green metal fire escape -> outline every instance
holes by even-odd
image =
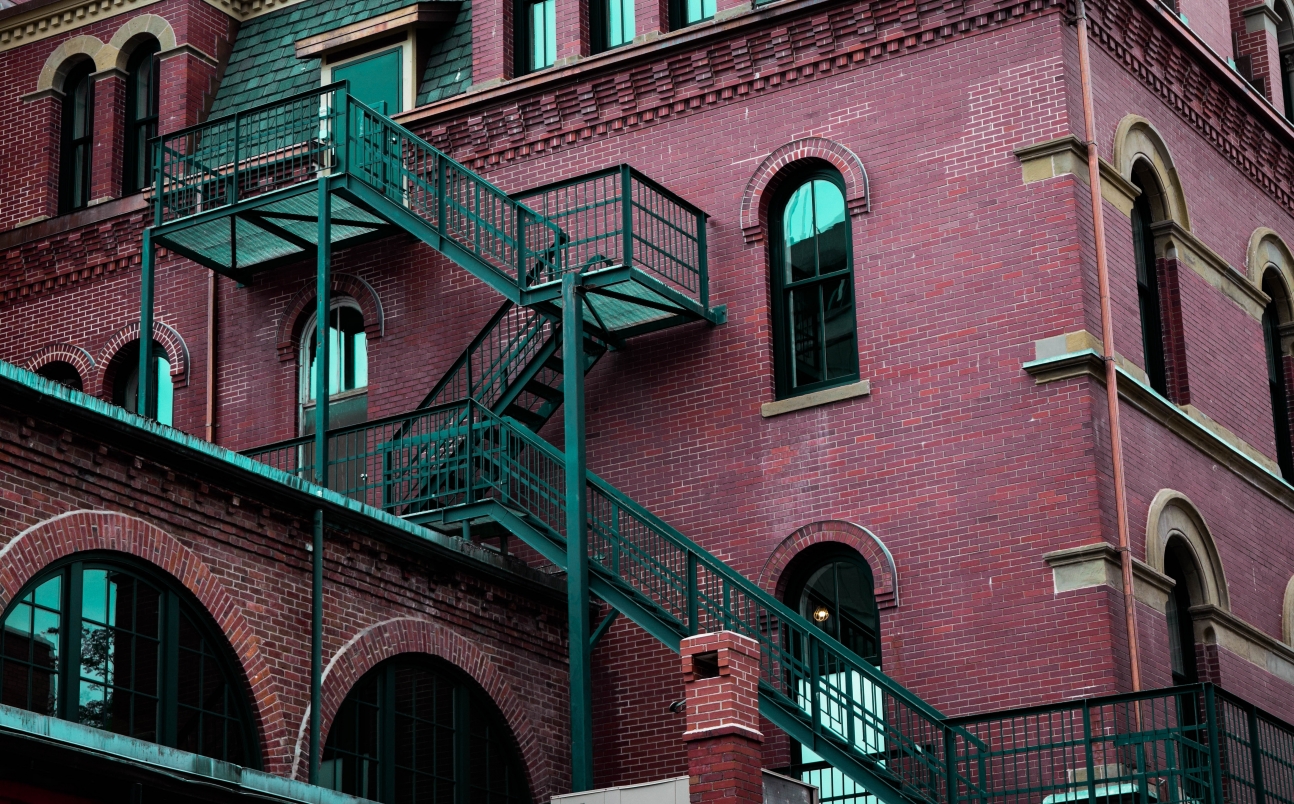
[[[704,213],[625,165],[511,197],[386,117],[349,97],[342,83],[163,136],[157,151],[153,225],[144,233],[141,332],[151,331],[155,250],[162,246],[243,284],[279,266],[315,260],[320,330],[327,326],[332,252],[399,232],[410,233],[498,291],[507,301],[415,411],[330,431],[326,405],[317,405],[314,435],[253,451],[253,457],[420,524],[443,530],[487,522],[520,539],[568,574],[570,619],[573,781],[576,790],[592,786],[589,594],[602,599],[675,651],[686,635],[721,629],[737,630],[758,640],[764,652],[760,713],[886,804],[949,802],[975,793],[957,746],[978,741],[898,684],[585,468],[583,378],[603,354],[640,334],[693,321],[723,323],[723,309],[709,306]],[[141,338],[140,409],[149,413],[150,342]],[[557,450],[537,434],[562,407],[565,450]],[[319,700],[321,607],[316,604],[312,700]],[[321,587],[323,520],[315,521],[314,566],[316,601]],[[326,387],[328,355],[321,348],[316,358],[319,387]],[[312,735],[318,734],[318,706],[312,706]],[[320,749],[311,736],[312,773]]]

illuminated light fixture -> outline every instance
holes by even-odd
[[[819,606],[814,609],[812,616],[815,623],[823,623],[830,618],[830,612],[826,606]]]

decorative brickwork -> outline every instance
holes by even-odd
[[[100,369],[99,376],[93,385],[87,383],[86,387],[95,389],[94,393],[102,399],[111,400],[117,373],[124,368],[120,360],[113,359],[124,347],[139,340],[139,323],[135,322],[124,327],[111,337],[103,348],[97,362]],[[170,373],[173,385],[178,388],[187,385],[189,373],[189,350],[184,340],[174,328],[159,321],[153,321],[153,339],[164,348],[170,367]]]
[[[50,344],[40,349],[28,362],[26,366],[28,370],[36,372],[42,367],[52,362],[64,362],[73,366],[81,377],[83,384],[89,381],[93,377],[97,365],[92,357],[85,349],[69,344]]]
[[[785,538],[772,552],[759,577],[760,586],[773,593],[779,600],[784,597],[787,579],[783,572],[794,557],[810,545],[831,542],[846,544],[858,551],[870,565],[873,575],[874,591],[878,609],[894,608],[898,605],[898,582],[893,556],[877,536],[867,529],[848,522],[832,520],[806,525]]]
[[[314,284],[307,284],[294,295],[279,320],[277,341],[279,361],[286,362],[295,359],[300,348],[306,323],[317,305]],[[358,276],[344,273],[333,273],[331,291],[335,300],[339,296],[349,297],[359,305],[364,321],[366,334],[371,338],[379,338],[384,334],[385,324],[383,308],[378,294],[370,284]]]
[[[825,161],[840,172],[845,184],[846,205],[851,215],[856,216],[868,211],[869,203],[867,176],[861,160],[851,151],[841,144],[819,137],[810,137],[785,144],[768,155],[752,176],[743,196],[741,208],[741,228],[747,244],[762,243],[767,226],[767,217],[770,201],[793,165],[810,160]]]

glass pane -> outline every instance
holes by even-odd
[[[109,624],[108,588],[108,571],[99,569],[91,569],[83,571],[82,608],[82,618],[101,624]]]
[[[531,5],[530,34],[531,70],[545,69],[554,63],[556,49],[555,0],[542,0]]]
[[[0,637],[0,703],[48,715],[55,715],[58,685],[57,670],[60,642],[62,573],[45,581],[15,604],[5,621]]]
[[[855,323],[850,284],[852,277],[847,275],[834,282],[827,282],[822,288],[824,297],[825,317],[824,327],[827,376],[829,380],[849,376],[855,371]]]
[[[38,606],[54,610],[61,610],[62,592],[61,585],[62,575],[61,573],[40,584],[34,592],[34,602]]]
[[[818,257],[819,273],[823,275],[848,268],[848,230],[843,196],[837,186],[832,182],[824,180],[813,181],[815,226],[818,236]]]
[[[157,357],[157,421],[162,424],[170,426],[173,422],[173,396],[174,392],[169,361],[163,357]]]
[[[813,204],[812,183],[807,183],[795,191],[787,203],[783,216],[783,247],[785,254],[785,282],[790,283],[816,275],[815,258]]]
[[[608,28],[607,41],[608,47],[616,47],[632,41],[636,32],[635,9],[633,0],[608,0]]]
[[[822,338],[822,314],[819,297],[819,287],[815,284],[809,287],[792,290],[788,295],[788,305],[789,335],[791,339],[791,367],[793,388],[824,380],[821,362],[823,349]]]

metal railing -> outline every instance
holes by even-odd
[[[592,474],[588,483],[590,569],[674,625],[679,636],[725,629],[746,634],[762,644],[762,693],[776,697],[783,710],[794,712],[804,726],[869,767],[873,773],[911,799],[942,803],[970,785],[948,761],[957,730],[944,724],[941,715],[864,660]],[[337,430],[329,434],[328,486],[339,492],[399,516],[491,499],[520,512],[548,539],[565,542],[565,464],[561,453],[525,428],[498,417],[473,399]],[[297,439],[246,453],[253,458],[304,477],[310,475],[311,446],[306,439]],[[973,743],[971,736],[960,732],[962,745]]]
[[[705,213],[628,165],[619,166],[512,195],[561,228],[561,263],[568,270],[586,270],[619,265],[639,267],[676,290],[697,299],[703,307],[708,307]]]
[[[472,398],[493,410],[557,333],[557,322],[533,309],[505,302],[418,407],[425,408]]]
[[[164,224],[202,213],[217,211],[277,190],[343,172],[355,177],[508,283],[524,291],[559,281],[564,271],[586,271],[616,265],[631,265],[707,306],[705,214],[658,184],[624,165],[511,196],[387,117],[349,96],[345,81],[278,101],[242,111],[159,137],[155,168],[156,224]],[[227,242],[209,244],[213,250],[235,249],[233,229]]]

